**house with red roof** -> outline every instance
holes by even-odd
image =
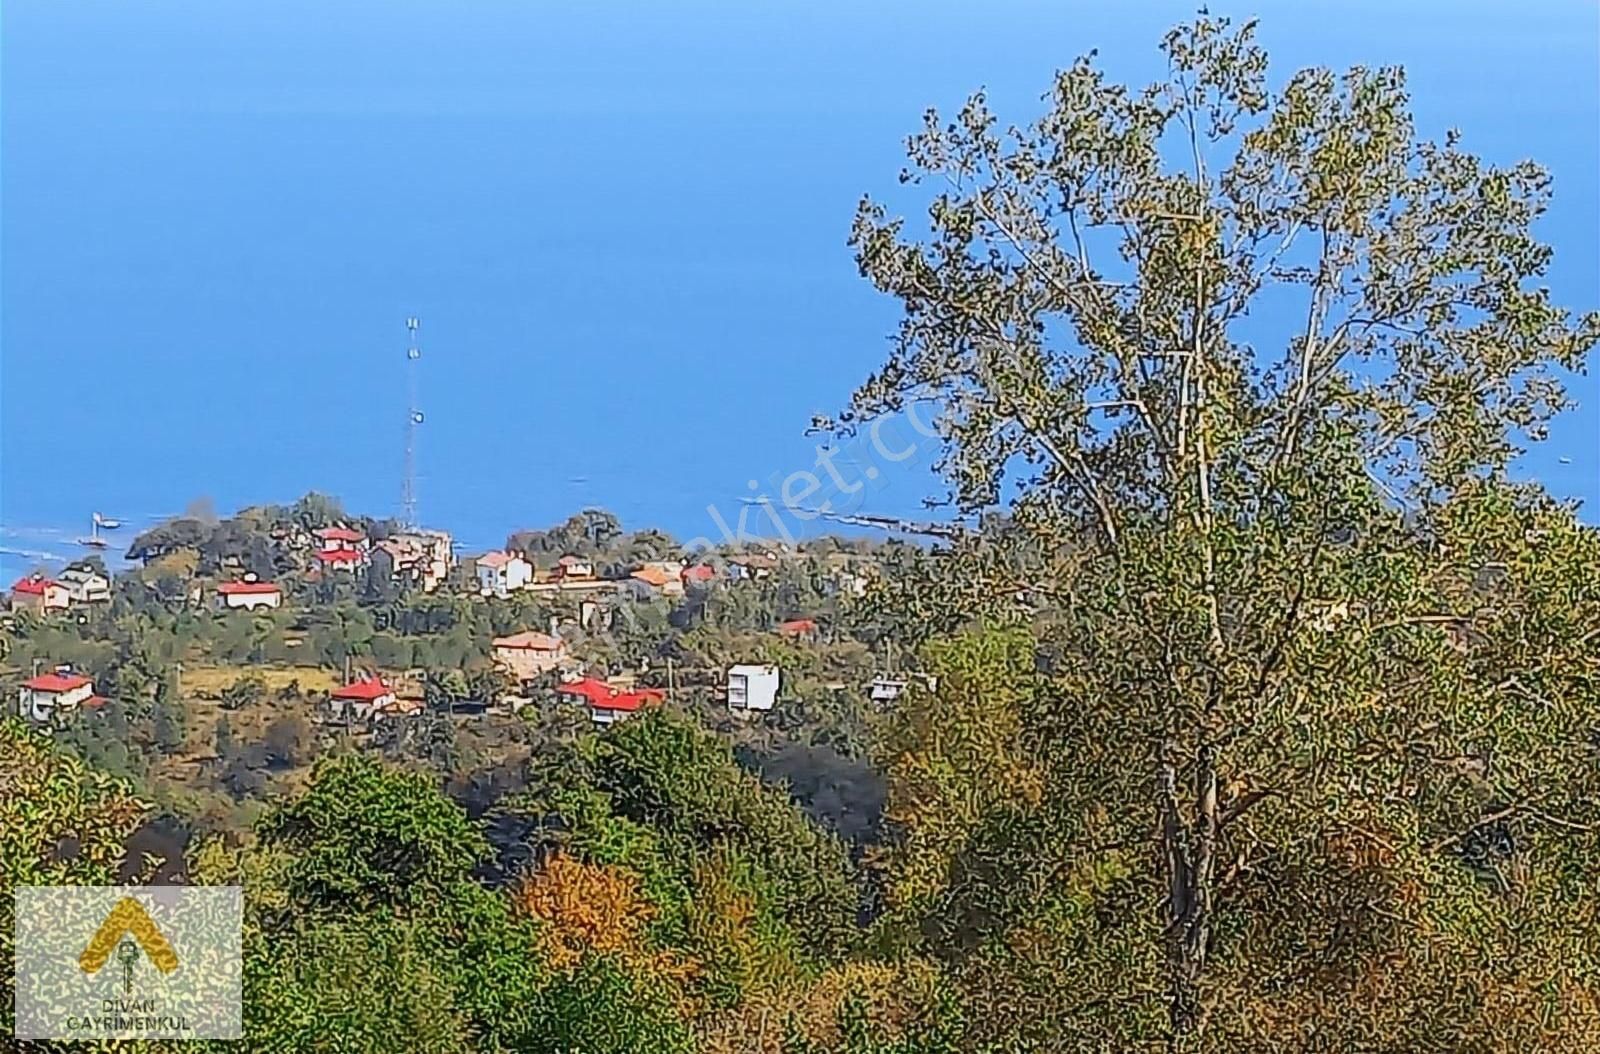
[[[588,708],[591,719],[596,725],[607,726],[632,716],[645,707],[661,702],[665,694],[657,689],[625,690],[591,676],[556,686],[557,693],[582,700]]]
[[[480,594],[505,598],[512,592],[524,589],[533,579],[533,565],[519,555],[502,552],[489,552],[475,559],[474,566]]]
[[[321,550],[344,549],[366,549],[369,545],[368,537],[362,530],[342,526],[330,526],[314,531]]]
[[[95,694],[93,683],[89,678],[73,673],[69,667],[62,667],[51,673],[37,675],[24,682],[19,691],[19,713],[23,718],[39,724],[49,724],[59,718],[82,708],[96,709],[107,700]]]
[[[492,643],[492,657],[520,681],[532,680],[543,674],[556,670],[569,660],[567,643],[557,635],[528,631],[494,639]]]
[[[36,573],[19,579],[11,588],[10,607],[12,611],[27,610],[42,614],[54,610],[66,610],[71,605],[71,593],[65,585]]]
[[[315,556],[318,566],[325,571],[345,571],[352,572],[365,566],[369,559],[368,550],[351,547],[332,547],[319,549]]]
[[[788,637],[800,639],[814,639],[819,631],[815,620],[808,618],[799,618],[784,621],[778,625],[777,630],[779,634]]]
[[[368,721],[382,713],[396,707],[396,695],[394,689],[382,678],[376,675],[369,675],[334,690],[330,693],[328,710],[336,720],[353,719],[359,721]]]
[[[248,579],[221,583],[216,588],[219,606],[225,610],[235,609],[252,610],[263,608],[275,609],[281,606],[283,598],[281,588],[274,583]]]
[[[682,577],[683,564],[673,561],[650,561],[631,573],[630,580],[648,586],[651,593],[659,593],[670,596],[683,594],[684,584]]]
[[[717,574],[714,568],[707,564],[696,564],[684,568],[680,575],[680,579],[685,587],[707,585],[715,580]]]

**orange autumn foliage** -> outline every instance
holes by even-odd
[[[619,868],[583,862],[559,853],[516,890],[513,901],[518,911],[545,924],[541,929],[542,947],[551,965],[560,971],[577,966],[587,955],[612,955],[632,970],[681,990],[681,985],[699,972],[697,963],[673,952],[652,947],[645,929],[656,916],[656,910],[641,894],[636,875]]]

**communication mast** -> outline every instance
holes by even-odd
[[[403,487],[402,498],[402,519],[405,526],[414,529],[418,526],[417,505],[416,454],[417,428],[425,419],[418,405],[418,365],[421,355],[419,345],[419,318],[407,317],[406,322],[408,333],[407,365],[408,405],[406,425]]]

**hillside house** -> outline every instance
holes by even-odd
[[[18,713],[25,719],[40,724],[48,724],[59,718],[83,708],[96,708],[104,703],[105,699],[95,695],[92,680],[73,673],[65,667],[54,672],[35,676],[24,682],[19,691]]]
[[[799,618],[785,621],[780,623],[776,629],[779,634],[786,637],[803,640],[815,640],[818,634],[818,626],[815,620],[808,618]]]
[[[769,711],[773,709],[780,684],[779,668],[774,664],[738,664],[730,667],[727,673],[727,699],[730,710],[739,711]]]
[[[283,598],[281,588],[274,583],[248,580],[221,583],[216,588],[219,605],[223,610],[232,609],[254,610],[260,608],[274,609],[281,606]]]
[[[559,685],[556,690],[558,694],[582,699],[589,711],[591,721],[598,726],[608,726],[632,716],[645,707],[660,702],[665,695],[658,689],[623,690],[594,678],[584,678]]]
[[[350,547],[337,547],[318,550],[315,559],[322,570],[326,572],[353,572],[367,565],[370,559],[369,550],[363,550]]]
[[[566,554],[559,559],[552,573],[552,578],[567,581],[583,581],[592,580],[597,576],[592,559],[571,554]]]
[[[727,564],[727,573],[729,578],[735,580],[764,580],[772,575],[779,565],[776,557],[760,552],[733,557]]]
[[[455,562],[451,535],[443,531],[417,530],[396,534],[373,545],[369,554],[374,574],[430,592],[446,581]]]
[[[630,579],[648,586],[650,590],[668,596],[681,595],[684,591],[684,586],[681,576],[683,568],[680,564],[665,562],[649,562],[631,573]]]
[[[519,681],[530,681],[543,674],[559,669],[569,658],[566,642],[557,635],[528,631],[504,637],[495,638],[492,643],[492,653],[494,660],[502,665]]]
[[[76,603],[96,603],[109,601],[111,597],[111,584],[107,577],[89,568],[68,568],[60,574],[58,581],[68,592],[71,602]]]
[[[506,597],[512,592],[522,590],[533,580],[533,566],[521,556],[502,552],[490,552],[479,557],[474,561],[479,593],[488,596]]]
[[[377,713],[389,710],[396,704],[396,693],[382,678],[374,675],[363,678],[333,690],[330,694],[328,708],[330,715],[337,720],[370,721]]]
[[[365,532],[351,528],[338,526],[319,529],[315,533],[320,550],[324,552],[345,550],[354,551],[365,551],[371,546]]]
[[[10,601],[11,611],[27,610],[42,614],[69,608],[71,603],[70,591],[62,584],[36,573],[18,580],[12,587]]]
[[[686,588],[692,586],[706,586],[715,580],[717,574],[714,568],[707,564],[699,564],[685,567],[680,574],[680,580]]]

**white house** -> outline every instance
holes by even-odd
[[[347,716],[359,721],[366,721],[395,706],[396,697],[392,688],[380,677],[372,676],[345,685],[330,692],[329,711],[335,718],[343,719]]]
[[[233,581],[219,584],[216,589],[220,604],[225,609],[238,609],[253,610],[259,608],[278,608],[282,602],[282,591],[275,583],[252,581]]]
[[[729,708],[733,710],[756,710],[767,711],[773,708],[779,688],[779,668],[774,664],[739,664],[729,667],[727,678],[728,682],[727,696]]]
[[[481,594],[507,597],[511,592],[524,589],[533,579],[533,566],[521,556],[502,552],[490,552],[478,558],[474,563]]]
[[[906,680],[887,676],[878,676],[869,684],[869,696],[872,702],[881,704],[897,701],[909,685]]]
[[[26,719],[38,723],[48,723],[59,714],[76,710],[82,707],[95,707],[103,703],[104,699],[95,695],[92,681],[88,678],[71,673],[67,667],[55,672],[36,676],[23,683],[19,693],[19,714]]]
[[[91,603],[109,601],[111,594],[110,583],[107,577],[87,568],[70,568],[60,573],[59,582],[67,591],[72,601],[80,603]]]

